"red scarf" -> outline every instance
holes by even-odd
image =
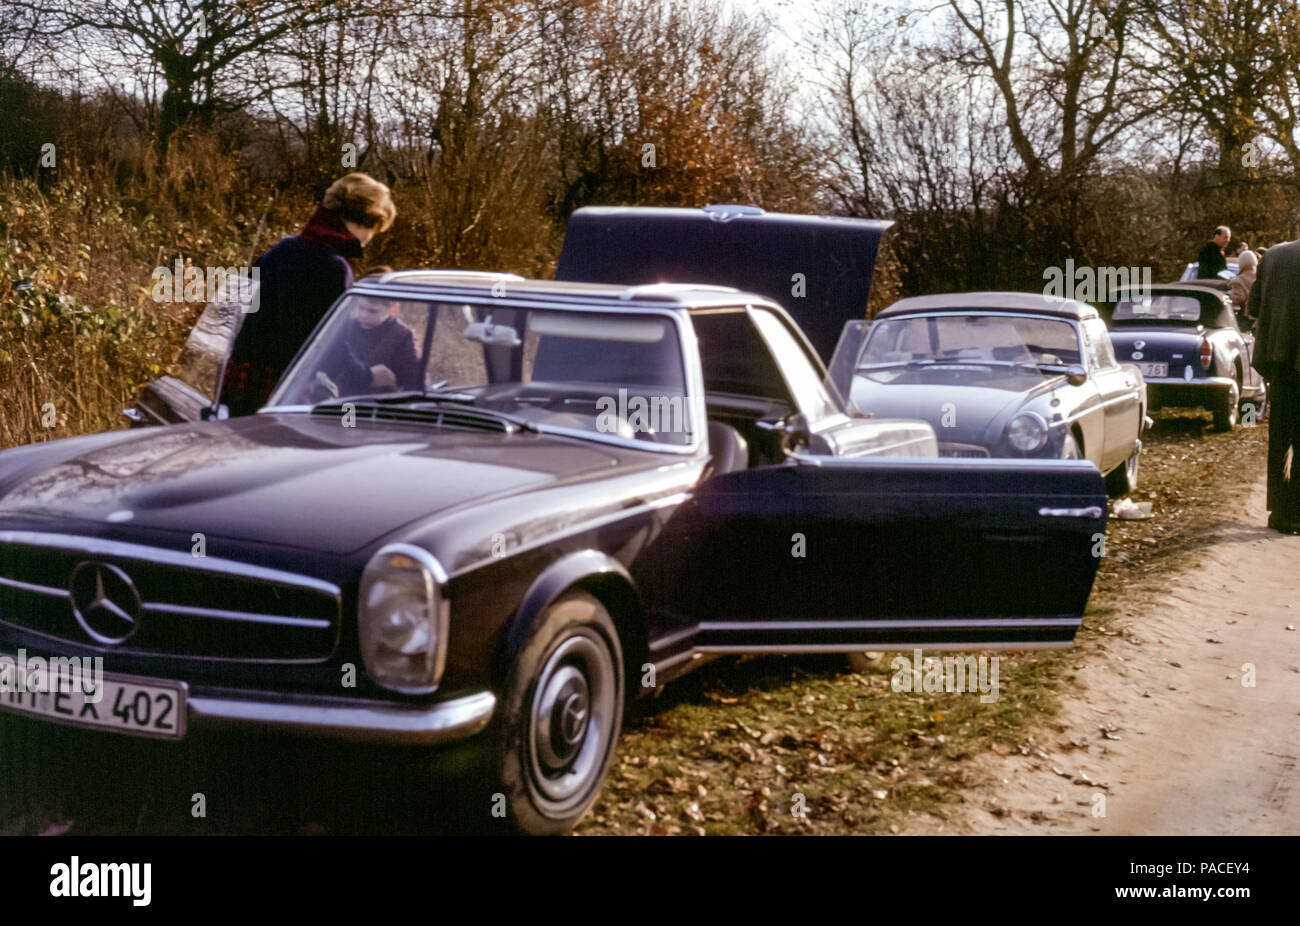
[[[327,247],[346,258],[361,258],[363,254],[361,242],[347,229],[340,217],[334,212],[318,206],[299,234],[305,238]]]

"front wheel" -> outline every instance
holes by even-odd
[[[625,685],[622,652],[615,626],[603,604],[589,594],[573,591],[552,604],[517,657],[511,670],[503,707],[498,766],[498,782],[510,823],[520,832],[538,835],[558,834],[569,831],[598,797],[621,729]]]

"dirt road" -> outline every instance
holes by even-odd
[[[1131,588],[1120,611],[1107,619],[1113,626],[1090,628],[1103,639],[1082,649],[1062,712],[1017,753],[984,759],[998,786],[968,797],[972,808],[955,830],[999,834],[1097,833],[1102,834],[1300,834],[1300,786],[1296,782],[1300,740],[1300,602],[1300,536],[1284,536],[1265,528],[1264,485],[1259,483],[1237,521],[1222,528],[1216,543],[1197,552],[1183,571]]]

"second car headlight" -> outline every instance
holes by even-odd
[[[380,549],[367,564],[362,577],[358,601],[359,635],[364,666],[370,677],[387,688],[407,694],[422,694],[434,691],[441,677],[445,661],[448,615],[448,606],[441,593],[447,577],[437,560],[423,550],[408,544],[391,544]]]
[[[1007,426],[1007,437],[1012,447],[1023,453],[1032,453],[1042,448],[1047,441],[1048,429],[1045,421],[1033,412],[1022,412],[1013,417]]]

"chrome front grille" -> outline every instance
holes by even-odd
[[[217,558],[193,556],[185,552],[79,537],[28,532],[0,532],[0,624],[79,645],[103,645],[115,652],[188,658],[275,662],[308,662],[328,658],[338,642],[341,598],[338,587],[316,579]],[[108,618],[121,633],[101,634],[97,613],[115,608],[131,613],[127,619]],[[97,581],[109,605],[92,607]]]
[[[945,442],[940,442],[938,446],[939,456],[944,457],[989,458],[988,449],[979,445]]]

